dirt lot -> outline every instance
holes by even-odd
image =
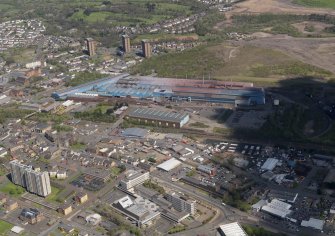
[[[287,13],[296,14],[313,14],[311,13],[320,14],[328,14],[335,15],[335,11],[330,9],[314,8],[310,8],[297,5],[293,4],[291,0],[248,0],[240,3],[236,4],[234,10],[228,13],[230,14],[243,13],[267,13],[269,12],[274,13],[278,13],[278,14],[282,13],[289,14]]]
[[[327,28],[327,27],[331,27],[333,25],[324,23],[318,22],[307,21],[303,22],[294,24],[292,25],[300,31],[298,32],[300,32],[307,35],[311,35],[324,34],[323,30]],[[308,31],[308,27],[312,28],[314,30],[311,32]]]

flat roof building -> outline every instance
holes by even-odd
[[[219,226],[218,231],[221,236],[248,236],[247,234],[238,222],[234,222],[232,223],[224,224]]]
[[[181,196],[177,194],[174,192],[169,192],[171,193],[167,193],[165,197],[166,197],[167,201],[171,202],[174,209],[175,209],[180,212],[186,212],[192,214],[190,215],[194,215],[196,212],[196,201],[188,198],[184,196]]]
[[[280,218],[285,218],[292,213],[292,210],[290,210],[291,206],[290,204],[280,201],[276,199],[274,199],[269,203],[268,203],[261,208],[261,210],[270,214],[274,216],[276,216]]]
[[[128,195],[114,202],[112,205],[114,207],[125,215],[132,219],[132,220],[136,222],[137,226],[141,227],[144,225],[149,223],[156,218],[160,216],[160,212],[158,206],[154,203],[148,200],[141,197],[138,197],[133,201]]]
[[[143,183],[150,178],[149,173],[149,172],[142,171],[138,171],[130,170],[127,174],[125,178],[126,179],[121,180],[120,183],[120,187],[123,189],[128,190],[134,187]]]
[[[181,166],[181,162],[175,158],[172,158],[164,162],[157,166],[157,168],[168,172],[169,171],[179,166],[180,164]]]
[[[94,56],[96,53],[96,42],[95,40],[91,38],[87,38],[86,40],[86,44],[89,57],[90,56]]]
[[[127,35],[122,35],[122,45],[124,53],[129,53],[131,51],[130,40],[129,36]]]
[[[264,170],[272,171],[276,166],[278,164],[279,160],[274,158],[268,158],[262,166],[261,169]]]
[[[200,165],[197,167],[197,171],[198,170],[202,172],[206,173],[211,176],[214,176],[216,173],[216,168],[213,167],[208,165]]]
[[[142,53],[143,57],[148,58],[150,58],[152,54],[152,51],[150,43],[148,40],[142,40],[141,45],[142,43]]]
[[[149,108],[133,108],[135,109],[130,110],[128,114],[126,115],[126,119],[130,119],[134,120],[138,122],[142,122],[146,124],[157,125],[155,126],[166,127],[180,128],[183,127],[189,120],[189,115],[185,113],[181,113],[173,111]]]
[[[307,221],[304,220],[301,222],[301,226],[307,227],[318,230],[322,231],[323,229],[323,225],[324,227],[325,222],[324,220],[314,219],[316,218],[311,218]]]

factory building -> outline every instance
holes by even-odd
[[[14,160],[10,162],[10,165],[12,182],[25,188],[30,192],[45,197],[51,193],[51,189],[50,180],[48,173],[49,172],[41,172],[33,170],[31,166],[24,165],[20,163],[16,160]]]
[[[128,35],[122,35],[122,45],[124,53],[129,53],[131,50],[130,43],[130,39]]]
[[[166,196],[167,201],[171,202],[174,209],[178,210],[176,211],[191,213],[189,214],[194,215],[196,212],[196,201],[194,200],[189,199],[183,196],[180,196],[174,192],[170,192],[172,193],[167,193]]]
[[[180,128],[184,126],[189,120],[189,115],[185,113],[180,113],[172,111],[167,111],[154,109],[142,108],[136,108],[132,110],[126,115],[126,119],[130,119],[141,123],[150,124],[155,126],[166,127]]]
[[[237,103],[250,106],[253,105],[261,105],[265,104],[265,93],[263,88],[255,88],[251,83],[216,81],[210,80],[200,81],[202,80],[161,78],[142,76],[131,76],[128,74],[122,74],[114,77],[110,77],[98,80],[74,87],[52,93],[52,97],[57,100],[65,100],[69,97],[74,97],[90,99],[94,100],[98,97],[111,97],[141,99],[160,101],[168,100],[173,101],[189,101],[236,104]]]
[[[139,172],[139,171],[130,170],[125,178],[126,179],[121,180],[120,183],[120,187],[126,190],[128,190],[138,185],[143,183],[147,180],[149,179],[149,172],[145,172],[143,171]]]

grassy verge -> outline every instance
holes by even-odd
[[[25,191],[25,189],[20,186],[18,186],[12,183],[13,182],[8,182],[8,183],[1,187],[0,190],[0,191],[13,197],[18,197],[22,195]]]
[[[199,128],[208,128],[209,126],[201,122],[194,122],[196,123],[192,123],[188,126],[192,127]]]
[[[182,225],[178,225],[173,227],[168,231],[168,234],[173,234],[181,232],[186,230],[186,226]]]
[[[60,194],[63,190],[63,189],[53,186],[51,186],[51,194],[46,197],[46,201],[55,203],[59,203],[63,201],[62,200],[59,196]]]
[[[245,230],[248,235],[259,236],[285,236],[285,234],[279,233],[274,233],[270,231],[263,229],[265,228],[260,227],[256,227],[248,225],[242,225],[243,229]]]
[[[1,220],[0,221],[0,235],[7,235],[7,234],[9,231],[13,226],[13,225],[5,221]]]

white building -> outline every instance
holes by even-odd
[[[169,171],[175,168],[180,165],[181,165],[181,162],[175,158],[172,158],[164,162],[157,166],[157,168],[168,172]]]
[[[261,169],[267,171],[271,171],[275,168],[279,161],[278,159],[272,158],[268,158],[262,166]]]
[[[147,180],[148,180],[150,176],[148,172],[130,170],[127,175],[126,178],[120,181],[120,187],[126,190],[128,190],[138,185],[143,183]]]
[[[234,223],[224,224],[219,226],[218,231],[220,236],[248,236],[247,234],[238,222],[232,222]]]
[[[301,226],[307,227],[322,231],[323,229],[323,225],[324,227],[325,222],[324,220],[314,219],[316,218],[311,218],[307,221],[304,221],[304,219],[301,223]]]
[[[178,211],[183,212],[187,212],[193,215],[196,213],[196,201],[183,197],[185,196],[180,196],[174,192],[166,194],[166,199],[170,202],[172,203],[173,208],[174,208]]]
[[[280,201],[276,199],[273,199],[271,202],[266,204],[267,205],[262,206],[261,210],[270,214],[281,218],[285,218],[293,212],[290,210],[291,206],[290,204]]]

